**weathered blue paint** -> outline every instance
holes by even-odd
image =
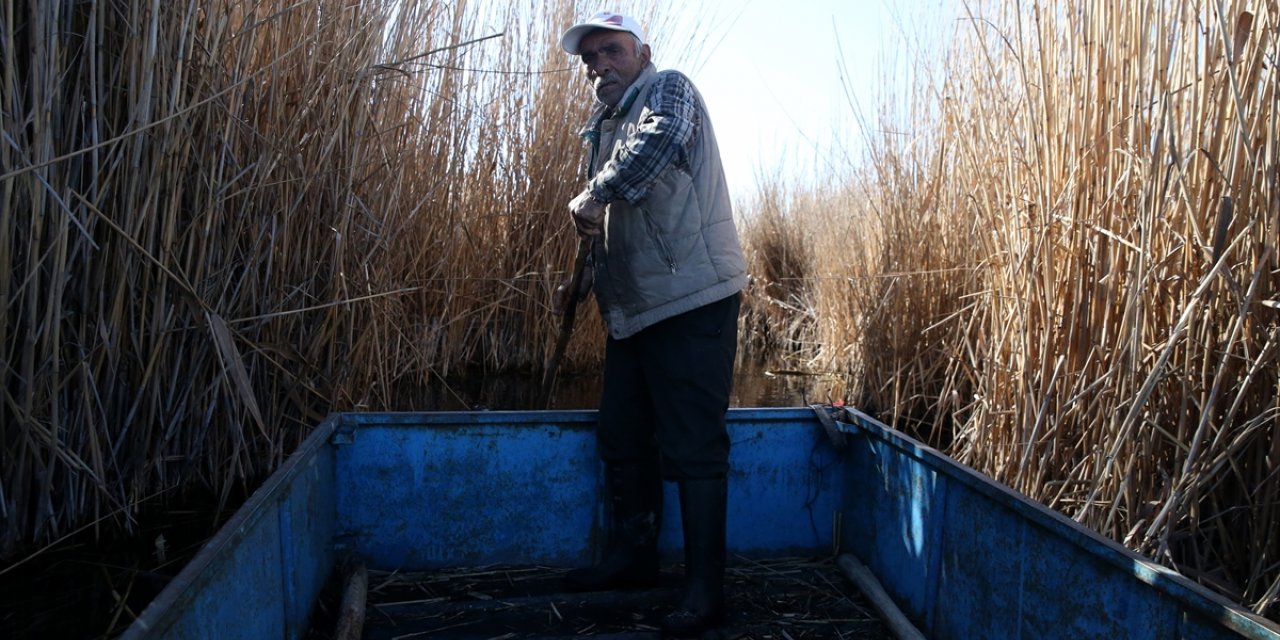
[[[728,544],[735,554],[747,557],[761,557],[798,554],[829,554],[833,552],[833,526],[839,512],[844,473],[839,459],[809,410],[790,412],[763,410],[752,413],[742,410],[730,424],[731,464],[727,518]],[[677,489],[673,483],[667,483],[666,520],[662,540],[671,551],[682,548]]]
[[[379,569],[418,570],[442,566],[518,562],[568,566],[588,562],[603,543],[602,471],[595,455],[594,411],[537,414],[495,412],[481,415],[448,413],[348,415],[345,419],[355,430],[350,442],[337,448],[340,543]],[[752,556],[831,549],[833,515],[839,509],[840,471],[833,450],[822,442],[811,412],[785,413],[765,411],[741,414],[729,425],[733,462],[728,509],[729,545],[737,554]],[[676,486],[667,482],[661,547],[670,558],[680,550],[680,522]]]
[[[314,604],[333,566],[335,556],[333,548],[336,523],[334,508],[336,491],[333,454],[331,447],[319,448],[306,464],[300,464],[284,492],[285,496],[278,507],[281,526],[282,580],[284,593],[286,638],[298,638],[305,635]]]
[[[847,461],[846,514],[868,514],[862,519],[846,515],[843,545],[870,567],[905,613],[930,637],[938,640],[988,638],[996,639],[1049,638],[1235,638],[1280,639],[1280,626],[1249,614],[1175,572],[1155,564],[1067,518],[959,464],[936,451],[856,411],[848,411],[840,428],[851,436]]]
[[[122,640],[153,638],[229,640],[293,639],[302,637],[319,591],[334,565],[333,540],[335,531],[333,453],[329,440],[336,420],[326,420],[272,477],[262,486],[160,594],[122,636]]]
[[[733,556],[824,555],[839,551],[856,553],[925,634],[933,638],[1280,638],[1276,625],[1250,615],[1173,572],[1153,564],[857,412],[840,412],[836,428],[847,436],[847,446],[839,453],[810,409],[737,409],[730,411],[731,462],[728,545]],[[143,614],[125,638],[296,638],[303,634],[317,593],[341,552],[356,553],[374,568],[414,570],[443,566],[499,563],[580,564],[589,561],[603,543],[602,474],[594,452],[594,411],[345,414],[328,419]],[[668,484],[661,548],[673,558],[681,545],[676,488]]]
[[[547,415],[537,420],[495,412],[489,425],[467,416],[440,414],[395,415],[371,414],[346,417],[356,428],[352,442],[337,446],[339,540],[342,547],[365,559],[372,568],[414,570],[440,566],[521,562],[551,564],[571,563],[582,559],[584,534],[591,528],[598,498],[590,472],[595,442],[587,415]]]

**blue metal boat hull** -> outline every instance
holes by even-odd
[[[1280,630],[1171,571],[1150,562],[856,411],[834,410],[835,422],[826,424],[810,409],[733,409],[729,417],[732,444],[728,544],[732,555],[750,557],[852,553],[868,565],[901,609],[928,637],[940,639],[1005,638],[1280,638]],[[603,541],[600,466],[594,455],[594,411],[342,414],[329,417],[142,614],[124,638],[300,638],[319,592],[341,553],[353,553],[377,569],[411,571],[450,566],[501,564],[577,565],[589,563]],[[672,558],[679,548],[679,513],[670,487],[660,548]]]

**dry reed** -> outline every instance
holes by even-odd
[[[572,2],[510,4],[483,26],[465,2],[356,0],[307,3],[17,2],[0,11],[0,349],[0,558],[88,527],[127,529],[141,502],[192,485],[228,492],[268,473],[330,408],[413,408],[423,393],[466,368],[536,371],[549,354],[556,323],[545,305],[575,246],[561,209],[578,187],[583,86],[553,42],[557,28],[582,11]],[[1066,3],[996,1],[966,7],[952,53],[898,101],[912,136],[878,136],[865,166],[839,193],[812,194],[768,186],[746,234],[754,277],[745,316],[750,340],[794,354],[803,366],[846,370],[850,394],[990,475],[1272,616],[1280,599],[1280,405],[1277,401],[1277,85],[1278,15],[1271,5],[1166,0],[1145,8],[1094,0]],[[587,313],[565,358],[571,363],[593,364],[600,353],[598,316]]]
[[[186,488],[248,488],[277,465],[325,412],[334,409],[408,409],[463,368],[525,370],[533,377],[549,350],[555,326],[548,299],[572,258],[574,235],[562,208],[579,187],[581,149],[575,130],[588,102],[585,84],[554,43],[560,28],[581,12],[572,1],[500,3],[480,13],[466,2],[349,0],[330,2],[19,2],[0,10],[0,113],[0,302],[0,394],[0,558],[10,559],[81,529],[128,530],[142,502],[157,496],[176,501]],[[566,359],[597,359],[590,316]]]
[[[813,245],[780,249],[770,244],[787,238],[768,227],[750,235],[750,244],[776,254],[815,256],[797,272],[808,279],[808,306],[776,319],[775,333],[802,324],[808,333],[791,341],[821,346],[796,353],[808,363],[848,370],[850,393],[874,403],[896,425],[915,431],[961,460],[1144,554],[1170,565],[1265,615],[1280,616],[1280,402],[1277,352],[1280,279],[1275,252],[1280,210],[1277,186],[1277,13],[1274,4],[1241,2],[995,2],[964,3],[948,56],[917,62],[918,83],[889,98],[859,181],[867,196],[851,215],[821,205],[792,217],[823,230],[806,235]],[[788,299],[761,296],[750,313],[764,317]]]

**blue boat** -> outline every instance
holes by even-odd
[[[850,408],[730,409],[732,448],[727,542],[732,562],[790,556],[856,559],[867,568],[896,608],[926,637],[938,639],[1009,638],[1247,638],[1280,640],[1280,627],[991,480],[864,414]],[[144,611],[123,638],[200,638],[291,639],[305,637],[325,583],[346,558],[356,558],[371,570],[417,572],[472,566],[580,566],[594,559],[603,525],[601,468],[594,455],[594,411],[348,413],[329,416]],[[661,550],[675,558],[680,545],[678,502],[669,486]]]

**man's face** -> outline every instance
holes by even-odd
[[[598,29],[584,36],[579,45],[579,54],[599,100],[612,107],[618,105],[625,91],[637,78],[649,62],[650,56],[648,46],[642,46],[638,52],[636,38],[628,32]]]

